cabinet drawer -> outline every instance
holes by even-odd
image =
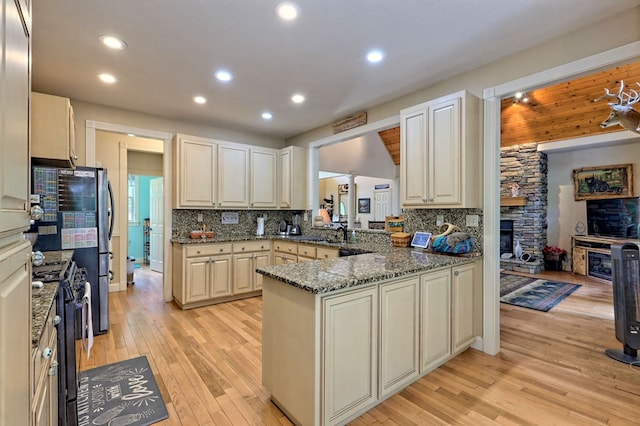
[[[222,254],[228,254],[232,253],[232,245],[233,244],[229,243],[219,244],[200,244],[187,246],[185,249],[186,257],[207,256]]]
[[[267,251],[271,249],[271,241],[246,241],[233,244],[233,252],[238,253],[258,251]]]
[[[298,255],[300,256],[309,257],[315,259],[316,257],[316,247],[305,245],[299,245],[298,248]]]
[[[317,250],[316,258],[319,259],[331,259],[339,257],[339,251],[336,249],[331,249],[318,247]]]
[[[280,252],[288,253],[293,254],[297,254],[297,245],[296,243],[286,242],[274,242],[274,250]]]

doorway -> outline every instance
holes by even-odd
[[[171,151],[172,135],[168,133],[109,123],[86,120],[86,164],[91,167],[96,165],[96,153],[99,148],[96,142],[97,132],[103,131],[109,134],[117,134],[119,138],[117,161],[115,169],[120,177],[117,200],[117,207],[120,217],[127,218],[127,208],[126,185],[128,172],[127,157],[129,151],[146,152],[162,154],[162,166],[163,190],[169,193],[171,192]],[[162,204],[162,213],[163,223],[161,240],[162,250],[162,266],[163,296],[165,301],[171,301],[171,265],[169,260],[170,250],[171,220],[165,222],[164,218],[171,218],[171,202],[170,197],[164,197]],[[110,285],[110,291],[119,291],[126,290],[126,255],[115,255],[113,260],[115,276],[113,285]],[[127,253],[128,235],[127,227],[119,227],[120,233],[117,237],[117,242],[114,234],[113,248],[121,253]],[[155,144],[149,144],[149,139],[154,140]],[[132,138],[128,137],[129,133],[137,136]]]

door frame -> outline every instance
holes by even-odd
[[[157,181],[160,180],[161,190],[162,194],[162,215],[164,212],[164,177],[155,177],[149,181],[150,197],[150,215],[149,213],[150,220],[149,241],[149,266],[152,271],[157,271],[153,266],[154,262],[151,255],[154,251],[153,249],[155,245],[153,243],[154,239],[152,238],[153,232],[153,213],[152,213],[155,209],[153,207],[153,201],[154,185],[157,185]],[[161,271],[164,275],[164,247],[162,243],[158,244],[162,250],[162,258],[160,268]],[[164,240],[164,225],[165,221],[164,214],[161,221],[162,225],[163,235]]]
[[[85,120],[85,130],[86,146],[85,155],[85,164],[89,167],[95,167],[96,139],[96,130],[110,131],[115,133],[134,134],[139,137],[163,140],[163,183],[165,193],[172,193],[172,134],[164,132],[105,122]],[[165,197],[164,204],[163,272],[162,276],[163,284],[163,298],[165,302],[170,302],[172,298],[171,290],[172,286],[172,267],[170,259],[171,247],[172,221],[168,218],[172,218],[171,197]],[[126,166],[126,151],[130,148],[137,151],[157,152],[139,144],[124,142],[121,146],[121,163],[123,158]],[[126,258],[121,255],[119,261],[120,269],[119,290],[126,290]],[[127,253],[128,230],[125,226],[125,235],[120,235],[120,253]],[[124,168],[125,176],[128,171]]]

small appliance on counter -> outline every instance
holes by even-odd
[[[288,235],[288,230],[289,232],[291,225],[284,219],[280,221],[279,224],[277,235],[285,236]]]
[[[296,236],[301,235],[300,216],[299,214],[295,214],[293,218],[293,224],[289,226],[288,233],[290,235],[292,235]]]

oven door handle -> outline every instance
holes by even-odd
[[[113,282],[114,276],[114,274],[112,270],[109,270],[108,273],[110,283],[112,280]]]

